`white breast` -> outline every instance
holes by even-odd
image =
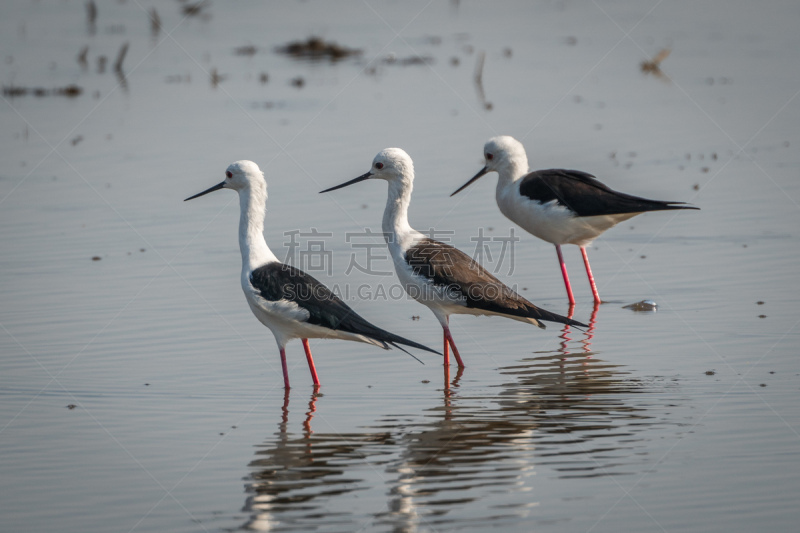
[[[543,203],[533,200],[519,194],[519,180],[513,186],[507,189],[501,194],[497,196],[498,207],[505,216],[533,235],[541,239],[554,244],[574,244],[580,246],[586,246],[602,233],[617,224],[634,216],[639,213],[631,213],[585,217],[575,216],[572,211],[555,201]]]
[[[407,262],[405,256],[407,250],[420,239],[425,237],[421,233],[409,239],[399,239],[400,243],[389,243],[389,249],[395,266],[399,281],[409,296],[415,300],[429,307],[441,320],[447,315],[454,313],[461,313],[466,307],[466,299],[457,294],[442,287],[435,285],[425,277],[415,274],[412,268]]]

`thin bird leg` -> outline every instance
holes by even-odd
[[[285,386],[285,389],[290,389],[288,371],[285,351],[285,347],[280,347],[280,354],[282,367]]]
[[[561,247],[559,244],[555,244],[556,249],[566,289],[570,305],[575,305],[575,301],[571,287],[561,249]]]
[[[593,293],[594,301],[597,304],[602,303],[598,293],[593,275],[591,269],[589,262],[587,253],[585,247],[580,247],[584,262],[587,274],[591,287]]]
[[[443,327],[443,341],[444,347],[443,345],[444,365],[445,367],[449,367],[450,360],[449,353],[449,345],[446,331]]]
[[[313,382],[315,387],[319,387],[320,383],[318,378],[310,348],[309,346],[308,339],[302,338],[302,342],[306,355]]]
[[[444,326],[444,331],[445,339],[449,344],[452,348],[454,356],[457,362],[459,368],[464,368],[465,366],[461,358],[449,329],[449,326]],[[449,357],[448,362],[449,364]]]

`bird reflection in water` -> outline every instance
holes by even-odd
[[[322,514],[329,526],[338,526],[345,530],[353,526],[351,514],[338,505],[331,505],[331,499],[340,498],[350,493],[369,488],[366,482],[356,475],[360,465],[380,463],[380,457],[389,453],[390,432],[348,433],[314,433],[311,423],[317,408],[316,403],[319,396],[317,390],[310,396],[301,434],[294,434],[289,430],[290,412],[289,405],[290,391],[286,390],[277,434],[258,449],[255,459],[248,465],[252,472],[247,479],[245,490],[248,495],[243,511],[251,515],[242,529],[261,531],[316,527]],[[333,507],[343,509],[340,513],[330,512]]]
[[[424,422],[397,439],[405,448],[399,461],[390,466],[389,472],[395,475],[390,491],[389,511],[379,515],[379,521],[398,531],[449,529],[460,526],[483,529],[518,523],[540,504],[533,491],[536,468],[548,465],[547,471],[563,478],[632,474],[639,471],[639,450],[644,444],[644,430],[660,422],[647,412],[646,401],[636,402],[633,395],[649,391],[640,380],[628,377],[621,367],[601,360],[590,347],[596,324],[597,310],[595,306],[588,330],[578,339],[573,339],[569,326],[564,328],[558,350],[538,354],[499,370],[504,375],[514,377],[513,381],[499,385],[497,394],[466,396],[459,386],[460,374],[443,389],[443,406],[427,410]]]
[[[587,357],[591,356],[590,345],[594,335],[596,325],[597,315],[600,303],[595,303],[590,317],[589,326],[583,334],[583,338],[580,341],[582,347],[582,351],[586,353]],[[458,367],[455,379],[451,382],[450,364],[444,364],[444,379],[445,399],[447,402],[449,388],[456,385],[463,375],[465,367]],[[566,355],[571,352],[570,343],[572,341],[571,332],[572,326],[567,324],[562,327],[560,338],[560,351]],[[571,305],[568,311],[567,318],[573,319],[575,306]]]
[[[317,528],[323,520],[327,530],[352,530],[381,528],[394,531],[439,530],[466,527],[479,530],[505,527],[517,529],[521,522],[535,526],[537,517],[546,520],[547,510],[535,511],[547,476],[568,479],[641,473],[649,431],[655,426],[673,423],[657,398],[649,394],[663,388],[629,375],[622,367],[602,360],[590,347],[596,319],[596,308],[589,327],[582,337],[569,330],[562,331],[561,341],[555,351],[539,352],[499,370],[506,382],[489,388],[464,388],[461,371],[445,384],[438,404],[413,414],[392,412],[354,433],[323,433],[311,431],[318,395],[310,396],[301,432],[294,434],[289,429],[292,415],[287,394],[276,434],[257,450],[245,488],[249,496],[244,510],[251,516],[243,527],[252,530],[307,530]]]
[[[600,304],[596,302],[593,307],[589,322],[589,326],[584,333],[584,338],[580,341],[582,345],[582,349],[589,357],[591,354],[590,345],[594,335],[596,325],[597,315]],[[560,344],[560,351],[566,355],[570,353],[569,342],[573,339],[570,337],[571,327],[572,326],[566,325],[562,328],[560,337],[562,340]],[[575,307],[574,305],[570,305],[567,315],[569,319],[573,316]]]

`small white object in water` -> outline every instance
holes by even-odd
[[[644,300],[628,305],[622,307],[625,309],[630,309],[637,312],[647,311],[651,311],[653,312],[657,311],[657,305],[655,301],[649,300]]]

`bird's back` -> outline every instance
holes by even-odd
[[[572,211],[576,216],[585,217],[638,213],[649,211],[684,209],[698,209],[682,202],[662,201],[643,198],[616,191],[608,187],[590,174],[581,171],[561,169],[550,169],[531,172],[520,180],[519,195],[542,204],[554,201]]]

